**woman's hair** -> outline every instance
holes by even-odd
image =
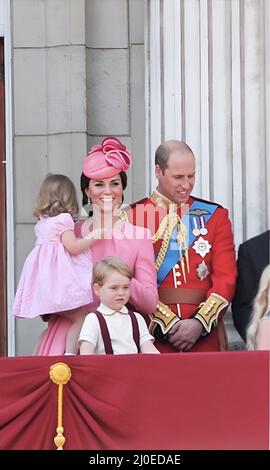
[[[105,280],[109,274],[115,271],[132,280],[133,274],[132,269],[124,262],[121,259],[114,256],[107,256],[100,261],[95,264],[93,270],[93,275],[92,284],[96,283],[100,286],[102,286]]]
[[[259,285],[258,292],[254,300],[252,313],[251,318],[247,330],[247,349],[252,350],[256,349],[256,336],[259,323],[262,317],[270,313],[270,263],[264,270],[261,276]]]
[[[84,206],[88,204],[88,196],[87,196],[85,191],[89,186],[90,178],[89,178],[82,173],[81,175],[80,184],[81,189],[82,193],[82,205]],[[119,174],[121,179],[123,189],[124,191],[127,185],[127,176],[125,172],[123,171],[122,170]],[[92,215],[92,211],[88,214],[91,216]],[[124,200],[124,198],[122,198],[122,203]]]
[[[38,217],[43,216],[48,216],[52,217],[62,213],[70,213],[74,220],[78,217],[79,209],[74,185],[68,177],[60,174],[48,174],[44,180],[41,186],[34,211],[34,216]]]

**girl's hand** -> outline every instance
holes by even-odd
[[[84,238],[84,239],[95,240],[99,240],[105,238],[105,236],[109,231],[109,229],[103,228],[99,228],[94,230],[85,237]]]

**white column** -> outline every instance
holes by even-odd
[[[154,151],[161,141],[171,138],[183,138],[192,148],[197,158],[197,181],[194,194],[205,199],[209,198],[227,207],[234,225],[236,244],[269,228],[270,208],[269,200],[270,192],[269,136],[270,123],[269,114],[269,81],[270,41],[269,37],[270,7],[269,0],[146,0],[148,17],[148,50],[146,56],[146,67],[149,71],[148,82],[149,89],[148,128],[150,155],[153,167]]]
[[[148,116],[148,121],[149,127],[148,131],[149,139],[149,145],[148,150],[150,157],[150,189],[153,190],[155,186],[154,157],[155,150],[161,142],[161,72],[164,68],[161,64],[161,57],[160,14],[160,0],[148,0],[148,10],[149,14],[147,28],[148,26],[148,52],[152,51],[150,56],[147,55],[146,62],[149,69],[148,75],[149,80],[146,84],[146,89],[148,89],[148,102],[146,102],[146,113]]]
[[[231,56],[232,60],[231,67],[231,81],[232,87],[231,91],[232,105],[232,162],[232,182],[233,204],[232,218],[234,223],[235,242],[238,245],[243,238],[243,201],[242,166],[244,154],[242,135],[242,119],[243,111],[241,107],[241,84],[242,80],[241,55],[240,41],[241,35],[241,17],[240,4],[238,0],[233,0],[231,6]]]
[[[7,308],[7,327],[8,355],[12,357],[15,353],[15,323],[14,318],[11,313],[13,304],[14,292],[14,206],[13,201],[14,197],[13,190],[13,152],[12,101],[12,73],[11,50],[11,38],[10,15],[10,0],[0,0],[0,36],[4,37],[4,50],[5,72],[5,140],[6,161],[5,165],[6,169],[6,209],[7,218],[6,222],[7,226]]]

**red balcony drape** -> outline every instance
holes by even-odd
[[[49,378],[49,367],[56,362],[66,362],[72,370],[72,377],[64,387],[63,416],[64,434],[66,438],[65,449],[111,450],[120,449],[172,450],[207,449],[269,449],[269,353],[261,351],[255,352],[239,352],[150,355],[47,357],[0,358],[0,449],[55,449],[53,439],[56,434],[57,420],[57,386]]]

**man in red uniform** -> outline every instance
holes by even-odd
[[[222,318],[233,296],[237,274],[233,236],[227,210],[217,204],[190,196],[195,182],[195,160],[192,150],[183,141],[171,140],[159,146],[155,155],[155,170],[158,181],[158,186],[151,196],[133,205],[131,210],[127,211],[128,217],[134,224],[147,226],[151,229],[155,252],[159,294],[159,302],[156,309],[152,314],[150,328],[157,340],[157,347],[163,352],[190,351],[216,351],[226,349],[226,338]]]

